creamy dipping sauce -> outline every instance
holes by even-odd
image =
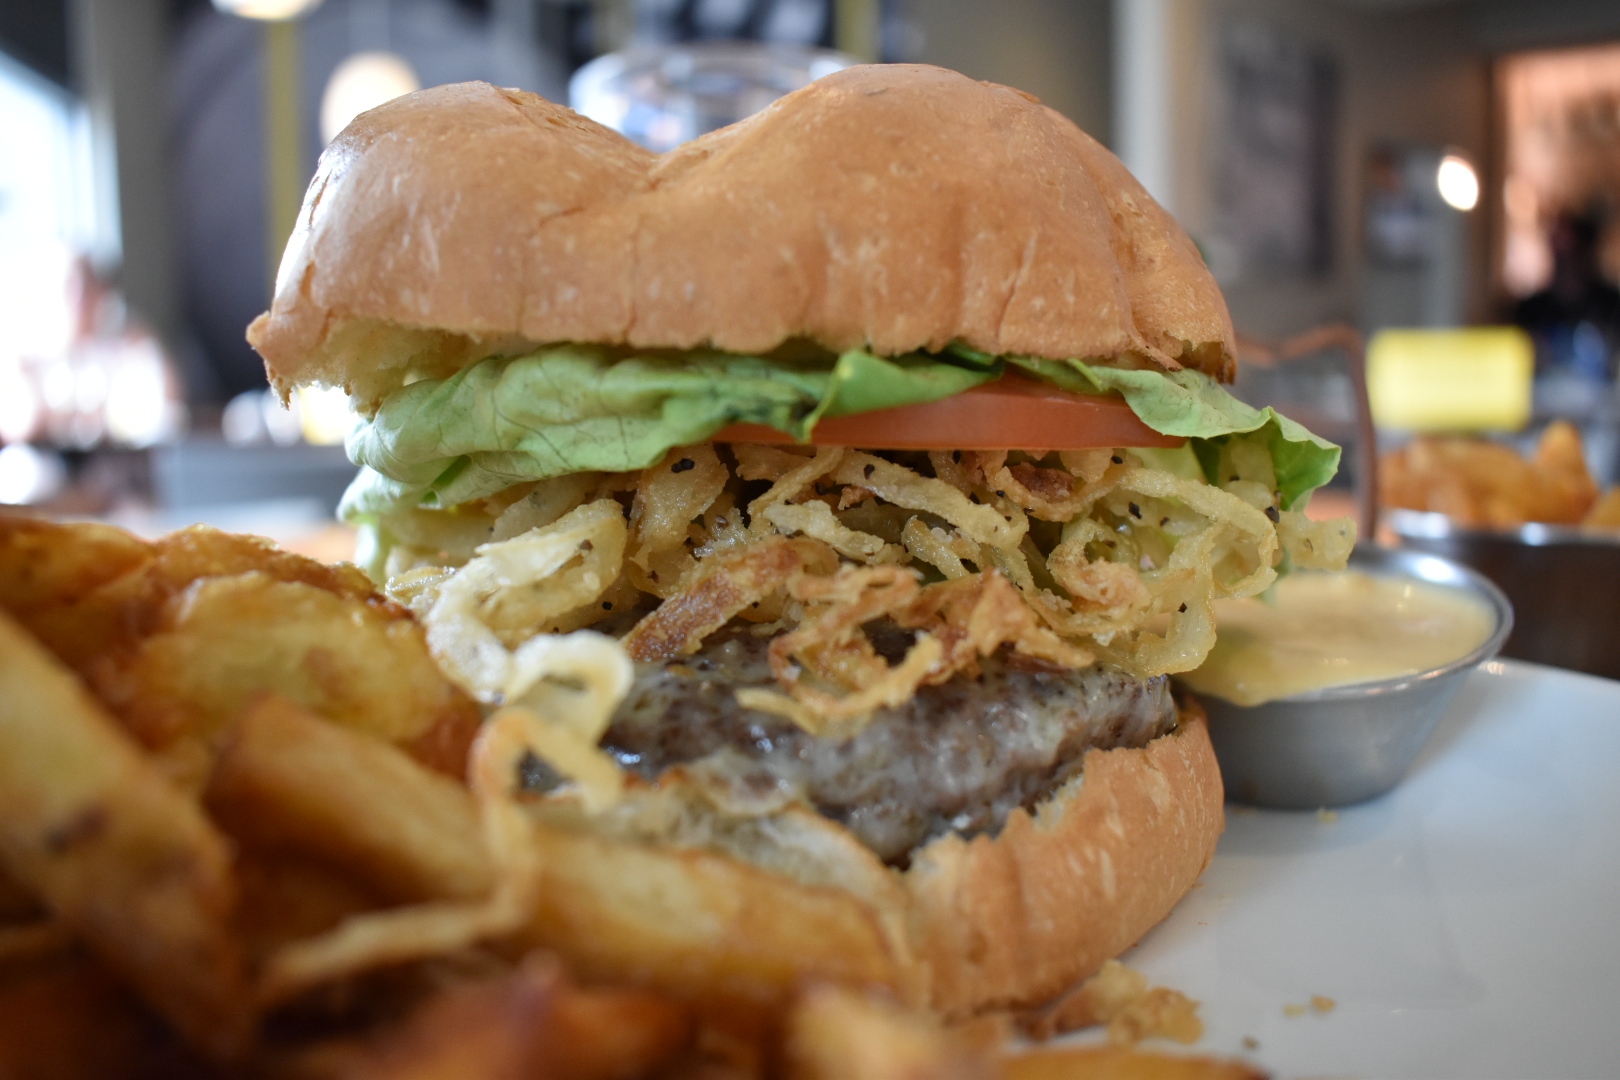
[[[1215,601],[1217,641],[1202,667],[1176,677],[1191,688],[1242,705],[1254,705],[1314,690],[1416,674],[1456,661],[1484,643],[1495,630],[1495,612],[1482,600],[1465,591],[1409,578],[1348,572],[1294,572],[1277,583],[1274,602],[1252,599]]]

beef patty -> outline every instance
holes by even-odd
[[[1140,746],[1174,728],[1177,717],[1165,676],[1145,681],[1101,664],[1077,671],[1032,670],[999,654],[984,660],[980,678],[957,677],[940,686],[926,686],[901,707],[880,709],[861,732],[844,740],[815,738],[787,720],[739,706],[733,692],[744,686],[774,687],[767,659],[768,640],[745,632],[710,639],[696,656],[670,662],[638,665],[634,684],[601,743],[623,767],[651,780],[671,765],[701,763],[785,787],[845,827],[887,862],[904,864],[913,849],[950,829],[964,835],[998,831],[1014,807],[1030,808],[1080,770],[1085,749]]]

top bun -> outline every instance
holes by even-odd
[[[1199,370],[1228,379],[1234,364],[1233,332],[1223,299],[1191,240],[1112,155],[1061,115],[1021,92],[926,65],[875,65],[848,69],[816,81],[741,122],[657,156],[572,111],[525,92],[469,82],[415,92],[359,116],[324,152],[280,267],[272,306],[247,332],[279,390],[304,382],[343,385],[366,406],[413,376],[448,374],[488,354],[559,342],[763,353],[795,340],[893,355],[960,342],[984,352]]]

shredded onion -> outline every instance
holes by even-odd
[[[823,734],[853,731],[875,710],[967,670],[1000,647],[1070,669],[1104,659],[1144,677],[1186,670],[1200,663],[1214,641],[1213,597],[1255,595],[1270,586],[1284,558],[1301,567],[1341,567],[1355,536],[1348,522],[1315,522],[1279,507],[1270,455],[1256,441],[1232,440],[1219,450],[1220,485],[1151,466],[1133,451],[872,453],[840,447],[704,446],[681,448],[642,473],[595,477],[587,484],[538,486],[499,516],[503,529],[519,514],[550,521],[511,540],[482,546],[463,568],[427,567],[394,578],[388,591],[425,619],[430,645],[453,678],[488,702],[524,703],[601,718],[600,704],[558,702],[559,682],[543,675],[546,634],[576,629],[655,598],[662,601],[624,636],[622,657],[650,663],[690,654],[735,618],[766,626],[778,689],[742,691],[743,702]],[[914,634],[908,653],[892,665],[873,648],[866,628],[886,623]],[[568,742],[554,751],[583,777],[593,768]]]

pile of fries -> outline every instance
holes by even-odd
[[[696,652],[707,637],[737,619],[772,637],[771,659],[779,690],[748,689],[746,706],[784,716],[816,734],[848,734],[879,706],[903,703],[921,686],[976,672],[979,660],[1005,645],[1037,662],[1075,669],[1102,659],[1143,677],[1195,668],[1214,642],[1213,597],[1255,595],[1270,585],[1283,558],[1303,567],[1341,566],[1355,537],[1348,521],[1320,522],[1280,508],[1270,454],[1259,444],[1234,441],[1221,451],[1220,486],[1206,484],[1189,451],[1179,473],[1124,449],[1053,453],[990,451],[874,454],[840,447],[696,446],[676,449],[654,468],[626,474],[578,474],[520,488],[476,508],[407,511],[390,517],[389,595],[420,613],[435,654],[460,685],[485,701],[514,700],[528,687],[518,657],[504,654],[538,631],[563,632],[601,624],[624,628],[623,643],[634,661],[660,660]],[[878,620],[912,633],[911,650],[894,662],[880,655],[862,627]]]
[[[501,591],[499,567],[437,586],[439,627],[499,596],[464,661],[512,693],[506,704],[481,706],[438,671],[419,623],[352,568],[322,566],[256,540],[196,528],[150,544],[108,527],[0,517],[0,1076],[105,1077],[205,1076],[406,1078],[875,1077],[1255,1076],[1246,1066],[1101,1049],[1005,1054],[1005,1020],[947,1027],[923,1009],[896,928],[877,924],[856,894],[894,887],[880,864],[867,884],[760,890],[777,871],[725,857],[720,841],[686,846],[645,842],[658,820],[696,813],[666,804],[674,796],[593,771],[592,741],[625,678],[623,653],[594,632],[505,643],[501,616],[524,598]],[[1190,1003],[1110,971],[1031,1031],[1110,1022],[1128,1039],[1155,1032],[1196,1039]],[[579,538],[606,535],[604,561],[613,562],[611,525],[578,511],[556,523],[572,544],[563,577],[593,563]],[[658,526],[613,516],[647,575],[681,553],[646,545]],[[833,830],[802,811],[780,815],[772,829]],[[575,782],[549,794],[526,780],[552,771]],[[827,588],[874,591],[886,585],[834,575]]]
[[[1620,529],[1620,487],[1601,495],[1586,465],[1580,433],[1567,421],[1555,421],[1542,433],[1533,456],[1526,460],[1508,446],[1478,438],[1421,437],[1383,459],[1380,469],[1380,499],[1387,506],[1442,513],[1462,524],[1475,527],[1508,527],[1534,522]]]

